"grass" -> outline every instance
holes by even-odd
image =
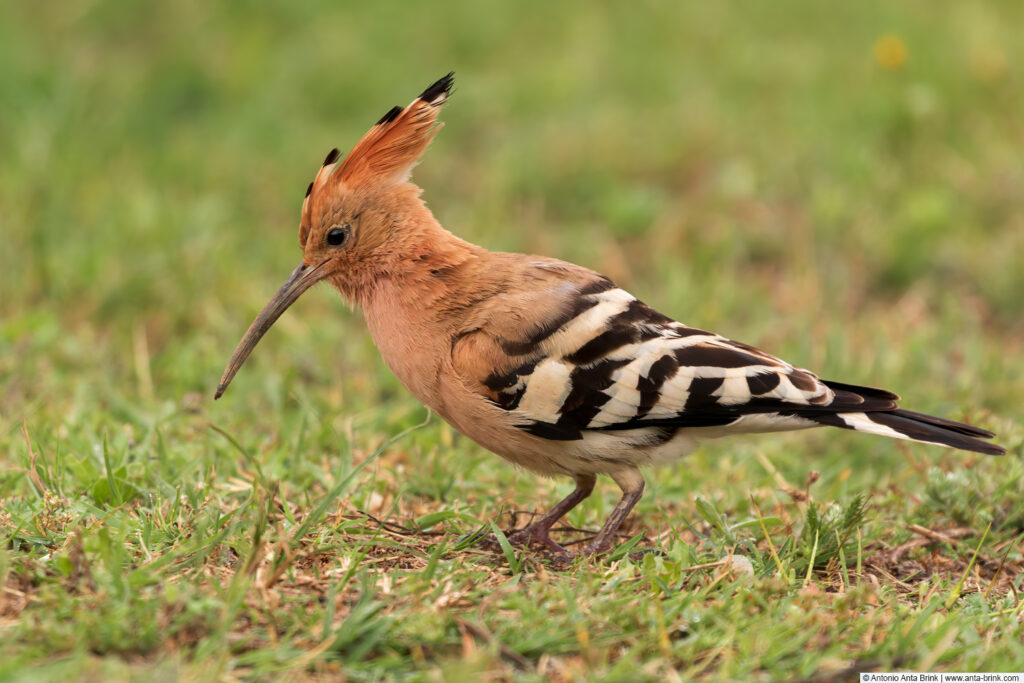
[[[0,290],[0,677],[11,679],[384,679],[833,680],[867,669],[1024,670],[1021,454],[1024,214],[1021,208],[1022,9],[1012,2],[946,6],[871,2],[831,9],[792,2],[748,6],[550,5],[267,3],[245,6],[186,1],[153,5],[118,2],[10,5],[0,23]],[[428,416],[383,367],[358,316],[327,291],[310,293],[274,328],[221,402],[210,400],[223,364],[246,325],[299,259],[295,236],[302,193],[326,150],[349,145],[386,110],[451,69],[458,75],[446,123],[416,176],[443,225],[489,248],[539,252],[594,266],[667,314],[760,346],[829,378],[896,389],[911,408],[991,426],[1011,454],[992,458],[838,432],[818,431],[709,442],[683,464],[657,470],[612,559],[557,572],[531,551],[484,551],[466,540],[474,533],[519,528],[572,486],[515,470]],[[597,528],[615,503],[615,487],[605,481],[558,533],[568,543]],[[629,549],[662,548],[631,560]]]

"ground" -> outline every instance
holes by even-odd
[[[118,679],[585,680],[840,680],[864,670],[1024,671],[1022,450],[1024,271],[1022,21],[1020,4],[863,3],[840,7],[791,2],[750,5],[445,4],[211,3],[79,2],[10,5],[0,23],[0,290],[0,677],[11,679]],[[296,242],[301,195],[330,147],[348,148],[380,115],[454,68],[457,82],[441,132],[415,175],[438,219],[453,232],[490,248],[541,253],[593,266],[665,314],[763,348],[826,378],[900,392],[907,407],[989,427],[1010,454],[995,458],[832,430],[710,441],[684,462],[648,473],[648,488],[612,557],[556,570],[538,551],[481,549],[471,535],[520,528],[572,487],[516,470],[429,416],[381,365],[360,317],[325,287],[308,294],[271,330],[222,401],[211,401],[221,370],[247,324],[301,258]],[[569,543],[595,531],[615,503],[617,488],[604,480],[555,536]]]

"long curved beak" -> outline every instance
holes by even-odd
[[[329,261],[326,260],[313,267],[300,263],[270,301],[265,306],[252,323],[239,343],[226,367],[213,398],[218,399],[225,391],[235,375],[263,336],[290,305],[296,301],[305,291],[325,277],[328,272],[325,267]]]

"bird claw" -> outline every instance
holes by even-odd
[[[551,538],[548,529],[536,526],[531,526],[506,536],[510,546],[527,548],[533,545],[540,545],[548,550],[552,558],[556,558],[560,561],[571,561],[575,554],[558,543]],[[476,545],[495,552],[501,552],[502,545],[494,534],[487,534],[476,541]]]
[[[546,558],[554,570],[570,570],[576,558],[581,556],[587,558],[596,557],[607,554],[614,545],[607,541],[591,542],[579,551],[569,550],[552,539],[546,529],[531,527],[507,535],[508,543],[514,547],[527,548],[537,544],[547,549]],[[482,536],[476,541],[477,545],[492,552],[501,553],[503,549],[496,536],[491,534]],[[629,553],[628,558],[634,562],[641,561],[644,556],[650,554],[665,557],[666,553],[658,548],[642,548]]]
[[[567,570],[571,568],[576,555],[574,552],[567,550],[563,553],[552,553],[549,558],[552,568],[558,570]]]
[[[571,552],[553,540],[550,536],[549,529],[532,525],[524,529],[509,536],[508,539],[511,544],[524,547],[528,547],[533,544],[538,544],[546,548],[556,555],[561,555],[572,556]]]

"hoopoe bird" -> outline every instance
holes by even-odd
[[[573,555],[550,537],[551,526],[592,493],[597,475],[608,474],[622,490],[622,497],[599,532],[582,550],[587,556],[608,551],[620,525],[643,494],[645,482],[640,468],[670,462],[692,452],[702,439],[745,433],[783,431],[829,426],[988,454],[1003,454],[1005,449],[985,441],[995,434],[970,425],[899,408],[896,393],[825,380],[758,349],[676,321],[656,311],[603,276],[587,268],[543,256],[493,252],[460,239],[441,226],[421,199],[421,189],[409,181],[412,169],[438,130],[438,114],[452,92],[453,74],[449,72],[406,107],[391,108],[343,159],[333,148],[305,194],[298,233],[304,259],[253,322],[231,357],[215,394],[218,399],[261,338],[284,311],[315,283],[326,281],[363,310],[369,331],[384,361],[408,390],[458,431],[507,460],[543,475],[573,477],[575,490],[510,540],[518,544],[540,543],[562,559]]]

